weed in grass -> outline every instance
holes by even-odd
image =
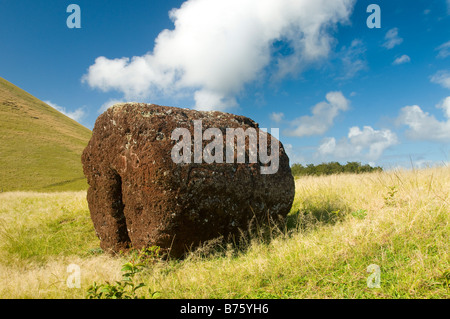
[[[88,288],[87,293],[87,299],[139,299],[136,291],[146,285],[142,283],[135,284],[133,280],[135,275],[141,271],[142,271],[143,264],[134,264],[129,262],[123,265],[122,270],[124,272],[122,276],[122,280],[116,282],[112,284],[108,282],[102,284],[98,284],[95,282]]]
[[[388,187],[388,191],[386,196],[384,196],[384,201],[387,206],[394,206],[396,202],[396,200],[395,195],[396,195],[398,191],[398,187],[394,185],[395,186],[390,186]]]
[[[358,219],[365,219],[365,218],[367,215],[367,210],[359,209],[359,210],[352,212],[352,216]]]
[[[114,283],[107,282],[102,284],[97,284],[95,281],[87,290],[87,299],[145,299],[146,295],[138,295],[137,291],[147,285],[142,282],[135,283],[135,276],[141,273],[159,258],[160,247],[156,246],[151,247],[145,247],[140,250],[136,250],[132,251],[130,261],[123,265],[121,271],[123,272],[121,280]],[[153,292],[150,287],[148,290],[150,298],[156,298],[159,294],[159,292]]]

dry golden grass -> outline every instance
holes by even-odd
[[[213,244],[202,253],[194,252],[182,261],[162,260],[148,267],[136,278],[136,282],[144,282],[148,287],[140,291],[144,294],[149,288],[162,298],[448,298],[450,294],[450,168],[432,168],[423,170],[320,177],[307,177],[296,180],[296,196],[287,227],[281,230],[272,229],[272,239],[268,242],[258,235],[247,238],[244,245],[221,248]],[[15,193],[0,193],[0,298],[85,298],[87,290],[92,283],[113,282],[120,279],[122,265],[128,257],[112,257],[97,253],[98,241],[93,232],[84,192],[71,192],[59,194]],[[81,266],[81,288],[68,288],[66,282],[68,277],[67,266],[72,263]],[[369,288],[367,267],[372,264],[379,265],[381,288]],[[36,247],[26,247],[27,241]]]

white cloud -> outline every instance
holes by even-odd
[[[338,23],[347,23],[353,7],[355,0],[246,0],[188,0],[182,4],[180,8],[170,11],[169,15],[176,27],[172,30],[163,30],[156,39],[153,51],[144,55],[130,58],[110,59],[103,57],[98,57],[81,80],[92,87],[105,91],[116,90],[122,92],[126,99],[139,99],[159,95],[170,95],[179,93],[190,94],[195,100],[197,109],[223,109],[237,105],[235,98],[243,89],[245,84],[258,80],[266,71],[269,64],[274,63],[277,67],[276,73],[279,78],[297,72],[306,66],[328,56],[334,41],[331,32]],[[292,48],[293,54],[279,57],[274,61],[272,44],[276,41],[284,41]]]
[[[326,138],[318,148],[317,155],[323,157],[331,156],[334,158],[342,159],[350,161],[355,160],[375,161],[380,158],[386,149],[398,143],[397,135],[388,129],[382,130],[376,130],[369,126],[364,126],[363,131],[358,127],[354,127],[350,128],[347,137],[343,138],[338,141],[334,138]]]
[[[74,120],[78,122],[83,118],[84,118],[86,114],[82,107],[79,108],[72,112],[66,110],[65,107],[62,107],[48,100],[43,102],[47,104],[50,106],[63,114]]]
[[[450,96],[446,98],[441,102],[436,106],[444,110],[444,113],[447,119],[450,119]]]
[[[318,152],[322,155],[332,154],[335,152],[336,148],[336,139],[334,138],[325,138],[320,146],[319,145]]]
[[[293,145],[291,144],[283,144],[285,151],[289,158],[289,161],[290,165],[297,163],[302,163],[306,162],[306,158],[302,155],[300,155],[298,151],[294,149]]]
[[[426,159],[419,159],[413,161],[413,167],[417,169],[431,168],[434,167],[442,167],[443,165],[448,166],[448,165],[449,164],[444,161],[438,161]]]
[[[302,116],[290,122],[291,128],[285,130],[284,135],[301,137],[306,136],[319,135],[323,134],[333,125],[334,119],[338,116],[340,112],[348,110],[350,102],[345,98],[341,92],[329,92],[326,96],[326,100],[315,105],[312,109],[312,116]]]
[[[275,112],[271,113],[269,117],[270,117],[270,118],[273,122],[278,123],[282,122],[282,121],[284,117],[284,113],[280,112],[279,113]]]
[[[445,70],[441,70],[437,72],[437,73],[430,77],[431,82],[438,84],[446,88],[450,89],[450,72]]]
[[[445,58],[449,56],[450,56],[450,41],[449,41],[445,43],[436,48],[437,51],[439,51],[438,56],[440,58]]]
[[[118,99],[111,99],[106,102],[99,108],[98,113],[102,113],[104,112],[109,108],[115,104],[120,103],[126,102],[124,100]]]
[[[385,41],[383,44],[384,47],[388,49],[391,49],[398,45],[400,45],[403,41],[403,39],[398,36],[398,28],[393,28],[388,31],[385,36]]]
[[[409,56],[407,55],[403,55],[399,57],[394,60],[393,65],[398,65],[406,63],[409,63],[411,60]]]
[[[409,130],[405,133],[410,139],[417,140],[422,140],[446,142],[450,142],[450,97],[448,97],[436,106],[442,109],[445,117],[447,121],[439,121],[432,115],[427,112],[424,112],[418,105],[408,106],[401,109],[399,117],[397,119],[397,123],[408,126]]]
[[[343,47],[340,53],[340,57],[342,62],[342,67],[344,71],[344,75],[337,79],[346,79],[353,78],[359,72],[367,69],[367,62],[364,55],[367,49],[362,41],[358,39],[354,39],[348,49],[347,47]]]

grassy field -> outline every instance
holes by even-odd
[[[81,154],[91,136],[91,131],[85,127],[54,109],[43,102],[4,79],[0,78],[0,191],[31,190],[38,191],[83,190],[87,189],[87,183],[82,170],[81,161]]]
[[[149,298],[148,287],[156,298],[450,298],[450,168],[432,168],[432,169],[321,177],[306,177],[296,180],[296,198],[285,228],[273,228],[263,236],[256,232],[242,240],[240,245],[210,245],[191,253],[185,260],[159,260],[146,266],[134,279],[136,283],[144,283],[148,286],[137,291]],[[86,298],[88,288],[95,282],[99,284],[122,279],[121,267],[129,260],[129,256],[109,256],[101,252],[90,219],[84,191],[55,193],[11,192],[0,194],[0,298]],[[77,264],[80,270],[81,288],[69,288],[66,283],[70,273],[67,268],[70,264]],[[371,274],[367,270],[372,263],[379,267],[380,288],[368,288],[368,279]]]

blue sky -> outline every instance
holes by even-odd
[[[450,162],[450,1],[324,0],[227,0],[149,1],[83,0],[40,2],[28,0],[2,0],[0,4],[0,76],[67,114],[91,129],[100,113],[114,101],[136,101],[206,110],[213,109],[249,116],[263,127],[280,129],[280,139],[288,151],[292,163],[320,163],[326,161],[357,161],[387,168],[433,165]],[[81,28],[68,28],[66,7],[74,2],[81,8]],[[369,4],[378,4],[381,10],[381,28],[368,28],[366,21],[369,15],[366,11]]]

